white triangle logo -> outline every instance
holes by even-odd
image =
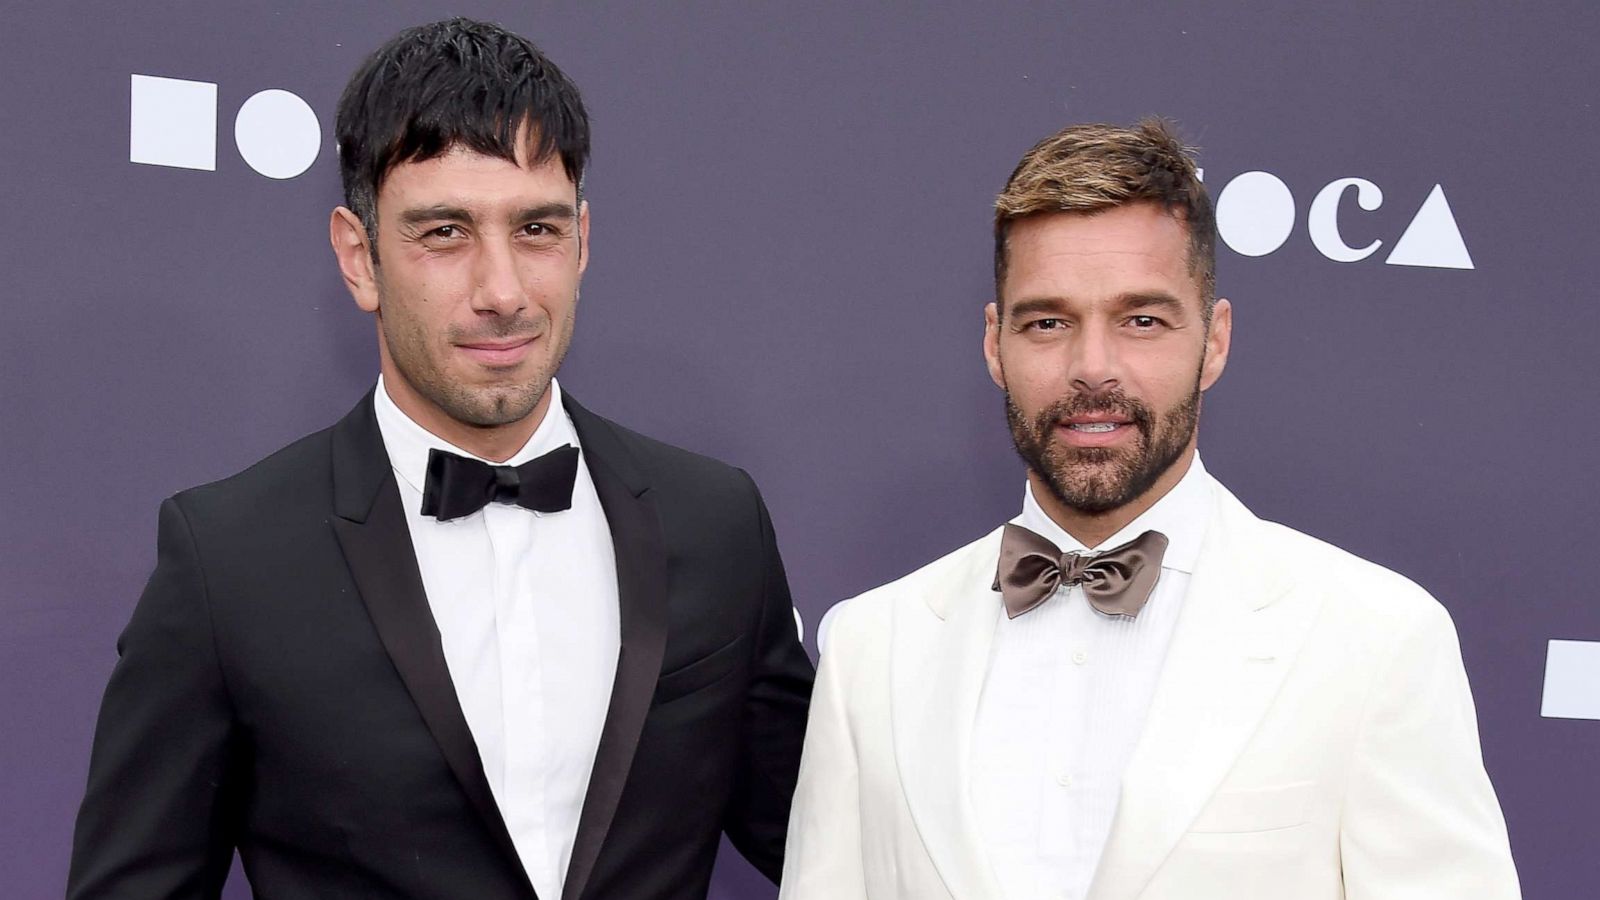
[[[1475,269],[1441,185],[1436,184],[1407,228],[1397,241],[1386,260],[1386,264],[1453,269]]]

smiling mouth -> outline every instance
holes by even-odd
[[[493,367],[504,367],[514,365],[522,360],[530,346],[538,339],[535,335],[517,340],[457,344],[456,347],[481,364]]]
[[[530,337],[508,342],[480,343],[465,343],[457,345],[465,349],[499,351],[514,349],[531,342],[535,338]]]
[[[1138,431],[1135,422],[1130,420],[1107,419],[1099,416],[1089,417],[1073,416],[1056,422],[1056,439],[1068,447],[1087,448],[1106,448],[1126,443]]]

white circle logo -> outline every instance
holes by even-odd
[[[1263,170],[1242,173],[1227,184],[1216,199],[1215,212],[1218,233],[1230,248],[1244,256],[1257,257],[1268,255],[1283,245],[1291,235],[1295,219],[1295,202],[1288,186],[1276,176]]]
[[[286,90],[268,89],[251,96],[239,110],[235,123],[235,139],[241,156],[258,173],[274,179],[289,179],[302,174],[314,163],[320,149],[321,129],[316,114],[302,98]]]

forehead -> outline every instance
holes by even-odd
[[[1013,223],[1008,235],[1006,277],[1001,289],[1006,300],[1047,296],[1085,302],[1132,293],[1160,291],[1200,303],[1200,284],[1191,270],[1188,229],[1181,220],[1155,203],[1138,203],[1093,213],[1053,213],[1028,217]]]
[[[393,208],[415,202],[473,202],[477,206],[499,202],[518,206],[530,200],[570,199],[575,194],[575,185],[567,174],[559,156],[553,153],[539,161],[531,161],[525,151],[520,151],[515,162],[491,155],[458,144],[438,155],[425,160],[400,162],[388,171],[379,192],[379,207]]]

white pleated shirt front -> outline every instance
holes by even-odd
[[[1196,454],[1182,480],[1147,511],[1096,548],[1085,548],[1047,516],[1028,487],[1022,513],[1012,521],[1054,542],[1064,552],[1100,552],[1127,542],[1148,530],[1160,531],[1169,541],[1157,583],[1144,609],[1133,619],[1103,615],[1088,605],[1080,586],[1064,586],[1034,610],[1011,620],[996,601],[997,626],[973,735],[970,793],[985,851],[1007,900],[1082,900],[1090,886],[1116,812],[1122,774],[1138,740],[1198,555],[1212,503],[1210,482]]]

